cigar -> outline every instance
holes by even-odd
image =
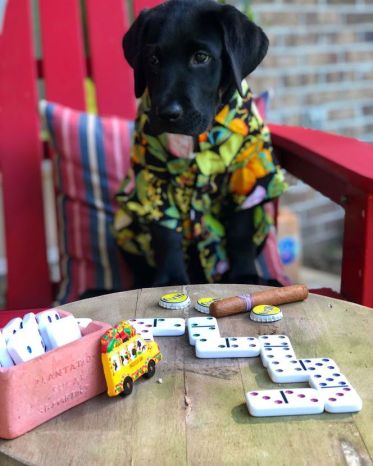
[[[214,302],[209,306],[209,314],[217,318],[218,318],[245,312],[249,312],[254,307],[260,304],[275,305],[301,301],[307,298],[308,294],[308,288],[304,285],[299,284],[278,288],[272,288],[267,290],[231,297],[221,299]]]

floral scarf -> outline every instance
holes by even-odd
[[[119,208],[115,214],[114,231],[119,246],[129,253],[144,255],[150,265],[155,266],[148,227],[150,222],[157,222],[161,225],[182,233],[186,252],[191,242],[197,246],[200,261],[208,282],[219,281],[223,273],[229,269],[226,249],[224,220],[230,211],[253,208],[255,229],[253,238],[247,237],[260,249],[266,238],[273,221],[264,208],[263,204],[278,197],[286,188],[282,172],[274,160],[269,132],[259,115],[247,84],[243,82],[244,98],[235,92],[228,104],[223,107],[216,116],[211,129],[194,140],[191,136],[173,135],[165,133],[155,137],[147,134],[149,99],[146,94],[141,101],[134,131],[134,142],[131,157],[131,167],[120,187],[117,197]]]

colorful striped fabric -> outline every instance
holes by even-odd
[[[53,156],[57,202],[61,275],[61,281],[57,298],[58,303],[71,302],[88,290],[119,290],[128,289],[131,283],[130,275],[124,264],[111,232],[114,208],[114,195],[129,166],[132,122],[113,117],[103,118],[90,114],[82,113],[60,105],[41,101],[40,110],[45,120],[53,150]]]

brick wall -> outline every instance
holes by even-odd
[[[252,7],[256,22],[261,25],[269,37],[271,45],[267,57],[251,79],[253,88],[257,90],[271,88],[275,91],[271,104],[270,119],[274,122],[306,126],[334,132],[373,142],[373,0],[342,0],[338,2],[334,0],[264,0],[252,2]]]

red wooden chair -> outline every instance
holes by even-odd
[[[39,0],[41,37],[43,58],[37,62],[34,55],[30,0],[8,1],[3,29],[0,33],[0,165],[3,186],[7,266],[7,283],[6,306],[13,309],[47,306],[51,304],[53,291],[47,265],[41,178],[41,162],[45,154],[39,137],[40,127],[37,105],[38,99],[36,83],[38,78],[44,78],[47,99],[67,105],[79,110],[86,110],[84,79],[90,75],[95,82],[99,114],[104,115],[117,115],[133,119],[135,111],[132,74],[124,61],[118,44],[129,22],[124,0],[90,0],[86,2],[89,57],[85,56],[79,0]],[[373,288],[370,284],[373,280],[373,151],[370,145],[351,139],[311,130],[271,125],[273,140],[283,167],[344,207],[346,212],[344,238],[341,295],[346,299],[373,307]],[[133,10],[136,15],[141,8],[161,3],[155,0],[133,0]]]

